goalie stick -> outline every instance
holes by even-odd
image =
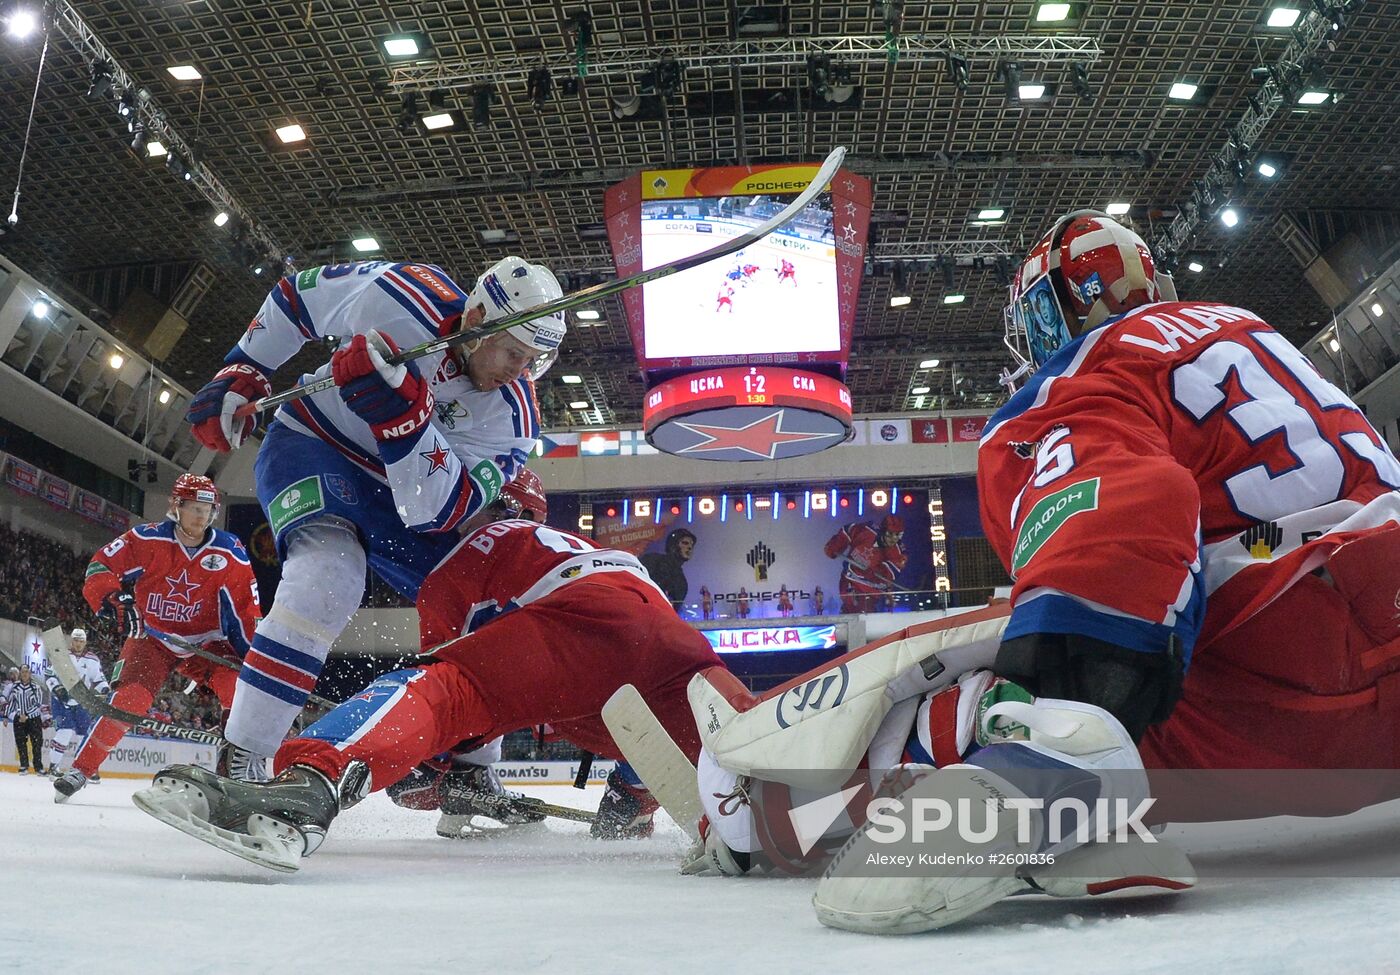
[[[694,840],[698,839],[698,823],[703,813],[695,769],[658,720],[634,685],[625,684],[608,699],[601,712],[604,723],[626,759],[667,814]]]
[[[807,187],[780,212],[741,236],[696,254],[625,277],[603,282],[477,327],[468,329],[405,349],[388,360],[389,365],[396,365],[459,345],[475,341],[531,320],[589,304],[599,299],[631,289],[710,262],[748,247],[790,222],[818,196],[835,175],[845,156],[845,147],[837,147],[828,155]],[[234,415],[243,418],[334,387],[334,378],[326,378],[265,397],[237,408]]]
[[[158,735],[217,747],[223,744],[224,739],[216,733],[185,727],[116,708],[93,693],[80,676],[65,644],[65,635],[60,627],[55,626],[43,631],[43,638],[48,649],[49,660],[56,676],[75,700],[86,710],[93,714],[132,725],[134,729],[151,732]]]
[[[535,815],[591,824],[597,816],[590,811],[545,802],[536,798],[525,796],[515,797],[477,789],[459,789],[454,792],[456,797],[467,799],[480,808],[480,814],[506,823],[509,816],[521,814]]]

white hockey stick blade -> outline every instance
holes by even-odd
[[[303,841],[293,828],[263,816],[254,814],[249,821],[250,835],[221,828],[200,817],[203,796],[197,790],[175,787],[158,776],[153,785],[133,794],[132,801],[141,810],[156,819],[207,844],[262,867],[284,873],[293,873],[299,871]]]
[[[626,684],[617,690],[602,707],[601,717],[624,756],[665,811],[693,840],[698,838],[698,822],[703,813],[695,768],[658,720],[634,685]]]

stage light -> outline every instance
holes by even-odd
[[[166,155],[168,151],[164,144],[156,140],[150,140],[146,146],[146,153],[148,158],[159,158]]]
[[[282,144],[290,144],[306,140],[307,137],[304,128],[298,123],[293,122],[279,127],[275,129],[275,134]]]
[[[124,356],[119,352],[114,351],[110,356],[108,361],[111,368],[116,369],[121,369],[125,362]]]
[[[1272,179],[1278,174],[1278,170],[1277,166],[1270,162],[1265,160],[1261,160],[1257,163],[1256,170],[1263,178]]]
[[[1227,227],[1232,228],[1238,225],[1240,218],[1238,211],[1233,208],[1226,208],[1221,212],[1220,217],[1222,224]]]
[[[841,508],[845,508],[849,507],[850,501],[849,497],[844,497],[844,496],[839,499],[839,505]]]
[[[955,52],[949,52],[945,58],[945,64],[950,78],[959,92],[965,92],[969,88],[970,80],[970,65],[968,59],[964,56]]]
[[[889,499],[887,492],[881,489],[876,489],[871,492],[871,501],[872,505],[878,508],[883,508],[888,503]]]
[[[1110,216],[1116,217],[1126,215],[1131,209],[1132,204],[1125,202],[1110,202],[1104,211]]]
[[[606,513],[608,517],[615,517],[617,514],[617,508],[610,506],[606,509]]]
[[[1169,99],[1181,101],[1189,101],[1194,99],[1200,87],[1194,83],[1184,82],[1176,82],[1171,85],[1168,94]]]
[[[392,58],[402,58],[416,56],[420,51],[420,45],[418,39],[411,35],[393,35],[384,39],[383,44],[386,54]]]
[[[167,405],[170,401],[172,397],[171,391],[167,389],[162,389],[158,396],[158,400],[161,405]]]
[[[1003,81],[1005,99],[1008,104],[1015,104],[1018,100],[1021,83],[1021,72],[1020,65],[1015,62],[1002,62],[998,68]]]
[[[106,95],[110,91],[112,83],[112,67],[109,61],[94,61],[90,68],[90,86],[86,93],[89,98],[100,98]]]
[[[1088,65],[1080,62],[1071,63],[1071,84],[1077,96],[1084,101],[1092,101],[1094,97],[1094,90],[1088,79]]]
[[[127,88],[119,98],[117,109],[119,116],[124,118],[128,118],[132,116],[135,110],[136,104],[136,96],[134,90]]]
[[[527,95],[534,103],[537,110],[542,109],[551,96],[553,85],[552,75],[547,67],[538,67],[530,71],[527,82]]]
[[[10,15],[8,23],[8,34],[18,39],[25,39],[37,29],[38,23],[37,19],[32,12],[21,7]]]
[[[380,246],[376,239],[371,237],[362,237],[351,240],[352,247],[358,252],[365,253],[379,250]]]
[[[909,504],[913,502],[913,497],[909,494],[905,494],[902,499],[904,504]]]
[[[716,504],[713,498],[703,497],[698,500],[697,509],[700,514],[706,516],[713,514],[716,508]]]
[[[51,309],[47,301],[40,299],[33,302],[31,306],[31,314],[35,317],[43,319],[47,317]]]
[[[496,90],[494,85],[488,83],[476,86],[472,92],[472,121],[474,126],[483,127],[491,123],[491,108],[496,99]]]
[[[785,506],[787,510],[796,510],[797,505],[795,500],[789,499]]]
[[[677,505],[672,505],[670,509],[670,513],[674,516],[679,516],[681,508]]]
[[[222,227],[226,225],[230,219],[229,214],[225,211],[220,211],[213,219],[213,223],[218,227]]]

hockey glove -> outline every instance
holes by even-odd
[[[392,366],[386,361],[400,351],[394,341],[374,329],[363,335],[356,335],[347,346],[337,351],[332,358],[332,372],[341,397],[350,410],[366,422],[377,440],[392,440],[414,436],[431,418],[434,399],[415,362]]]
[[[54,700],[61,704],[66,706],[70,704],[72,699],[69,693],[61,684],[55,683],[51,689],[51,694]]]
[[[110,593],[103,599],[101,615],[116,621],[118,633],[127,639],[139,639],[145,636],[145,629],[134,592],[126,589],[119,589]]]
[[[234,363],[224,367],[199,391],[191,402],[185,418],[191,424],[194,436],[207,448],[220,452],[228,452],[240,446],[256,426],[256,416],[250,416],[239,419],[234,414],[239,407],[269,395],[272,390],[268,378],[255,366],[245,363]]]

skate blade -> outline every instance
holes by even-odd
[[[1024,882],[1013,876],[998,878],[972,878],[975,882],[964,894],[949,897],[940,905],[926,907],[912,904],[892,909],[863,912],[840,908],[821,902],[821,890],[813,897],[813,906],[818,919],[824,926],[861,933],[883,935],[911,934],[937,930],[957,923],[1012,895],[1024,887]]]
[[[249,818],[249,828],[255,831],[253,835],[238,833],[216,826],[199,818],[191,808],[183,789],[173,788],[158,777],[154,785],[132,794],[133,803],[144,812],[156,819],[207,844],[262,867],[284,873],[293,873],[299,870],[301,841],[298,835],[294,840],[286,835],[295,831],[260,814]]]
[[[523,838],[536,835],[547,830],[543,822],[532,823],[502,824],[485,816],[441,814],[436,827],[437,836],[453,840],[475,841],[508,838]]]

